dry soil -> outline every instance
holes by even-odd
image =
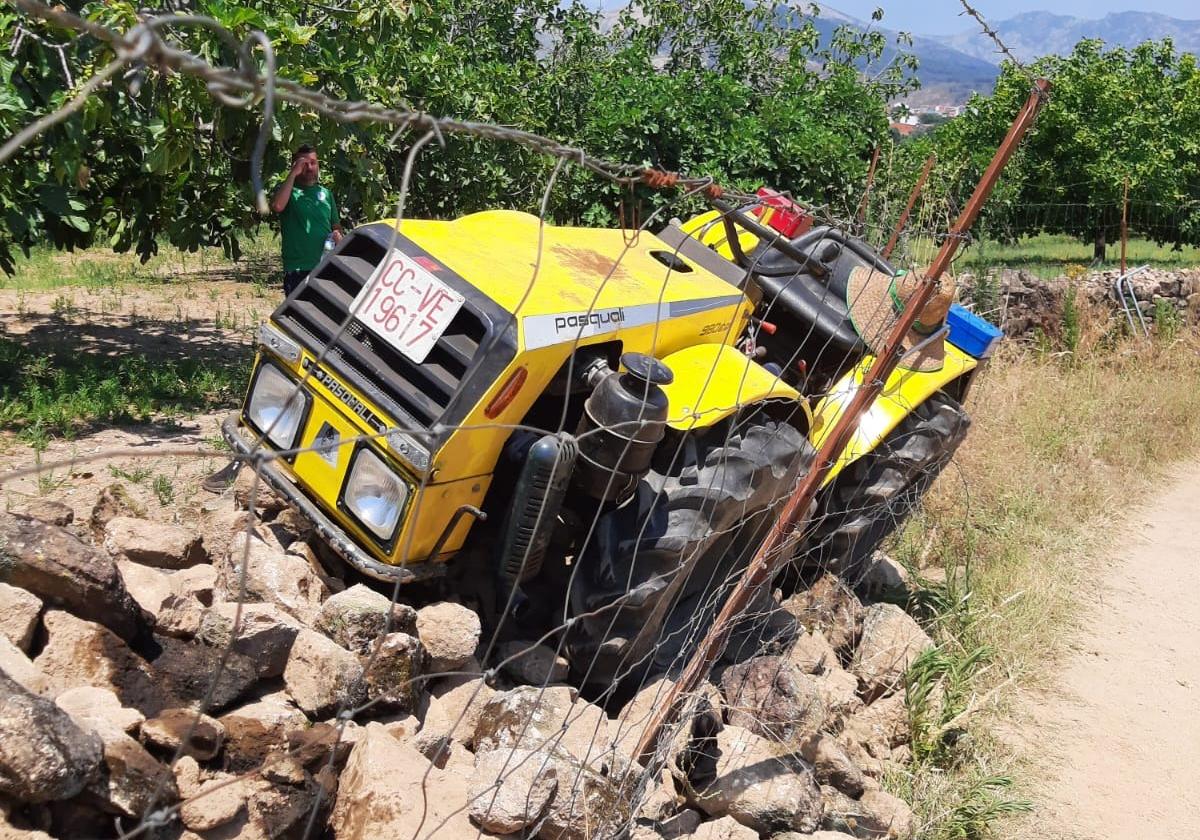
[[[1036,699],[1029,710],[1035,725],[1022,735],[1039,753],[1043,781],[1033,791],[1035,809],[1022,833],[1029,837],[1105,840],[1200,837],[1200,789],[1194,780],[1200,764],[1200,460],[1176,468],[1156,496],[1144,499],[1123,527],[1123,536],[1108,563],[1101,565],[1082,628],[1060,675],[1060,691]]]

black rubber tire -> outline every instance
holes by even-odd
[[[753,418],[727,436],[723,433],[700,442],[691,460],[665,475],[652,472],[640,484],[634,502],[604,518],[596,531],[594,550],[584,554],[570,594],[572,624],[567,646],[575,678],[592,686],[609,687],[629,678],[644,678],[647,670],[668,671],[679,661],[681,652],[700,637],[708,620],[719,609],[730,580],[745,563],[770,519],[768,514],[786,498],[800,476],[810,468],[814,452],[804,435],[790,424]]]
[[[888,535],[899,528],[952,457],[968,431],[970,418],[959,403],[940,391],[921,404],[895,428],[876,449],[849,465],[832,483],[818,499],[818,515],[796,558],[803,570],[832,571],[852,586],[859,585],[873,553]]]

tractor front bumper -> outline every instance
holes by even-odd
[[[262,445],[250,437],[242,426],[238,415],[229,415],[222,424],[222,435],[235,454],[241,457],[244,463],[256,467],[261,478],[276,492],[292,505],[312,524],[319,536],[327,542],[335,552],[356,570],[369,577],[393,583],[411,583],[445,575],[444,563],[424,563],[405,565],[392,565],[383,563],[367,554],[356,542],[288,477],[279,470],[270,459],[260,458],[256,454],[266,453]]]

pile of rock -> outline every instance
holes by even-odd
[[[913,823],[907,805],[880,789],[879,777],[907,758],[907,716],[900,682],[911,660],[932,642],[895,606],[864,606],[831,576],[778,606],[796,641],[778,654],[729,664],[695,698],[673,734],[660,772],[650,773],[633,758],[636,743],[669,682],[654,683],[611,716],[566,685],[567,663],[548,647],[516,642],[498,647],[496,672],[482,672],[479,617],[461,603],[396,604],[372,589],[330,578],[317,561],[303,522],[277,504],[259,505],[266,522],[228,502],[204,513],[195,529],[149,520],[122,509],[117,492],[105,492],[89,522],[77,526],[60,506],[46,505],[0,516],[0,836],[104,837],[148,819],[173,838],[259,838],[318,836],[327,828],[333,838],[523,836],[559,840],[628,836],[640,838],[738,838],[808,836],[908,837]]]
[[[1049,336],[1058,335],[1062,327],[1064,301],[1069,290],[1074,289],[1079,300],[1097,308],[1111,310],[1114,318],[1124,321],[1126,316],[1120,311],[1121,303],[1114,290],[1119,271],[1090,272],[1074,279],[1064,276],[1043,279],[1025,270],[999,269],[982,278],[966,273],[957,277],[966,302],[998,310],[987,314],[998,321],[1009,337],[1017,337],[1040,331]],[[1200,269],[1173,270],[1149,269],[1132,276],[1131,283],[1140,312],[1150,322],[1161,300],[1178,313],[1182,322],[1191,323],[1200,322]],[[989,299],[971,301],[974,294]],[[980,290],[985,287],[991,290],[981,295]]]

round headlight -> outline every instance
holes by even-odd
[[[308,397],[295,383],[274,365],[264,364],[260,369],[248,402],[247,419],[277,448],[285,449],[292,447],[299,432]]]
[[[394,535],[408,491],[407,486],[372,450],[364,448],[359,451],[350,468],[343,495],[343,502],[361,523],[382,540],[388,540]]]

